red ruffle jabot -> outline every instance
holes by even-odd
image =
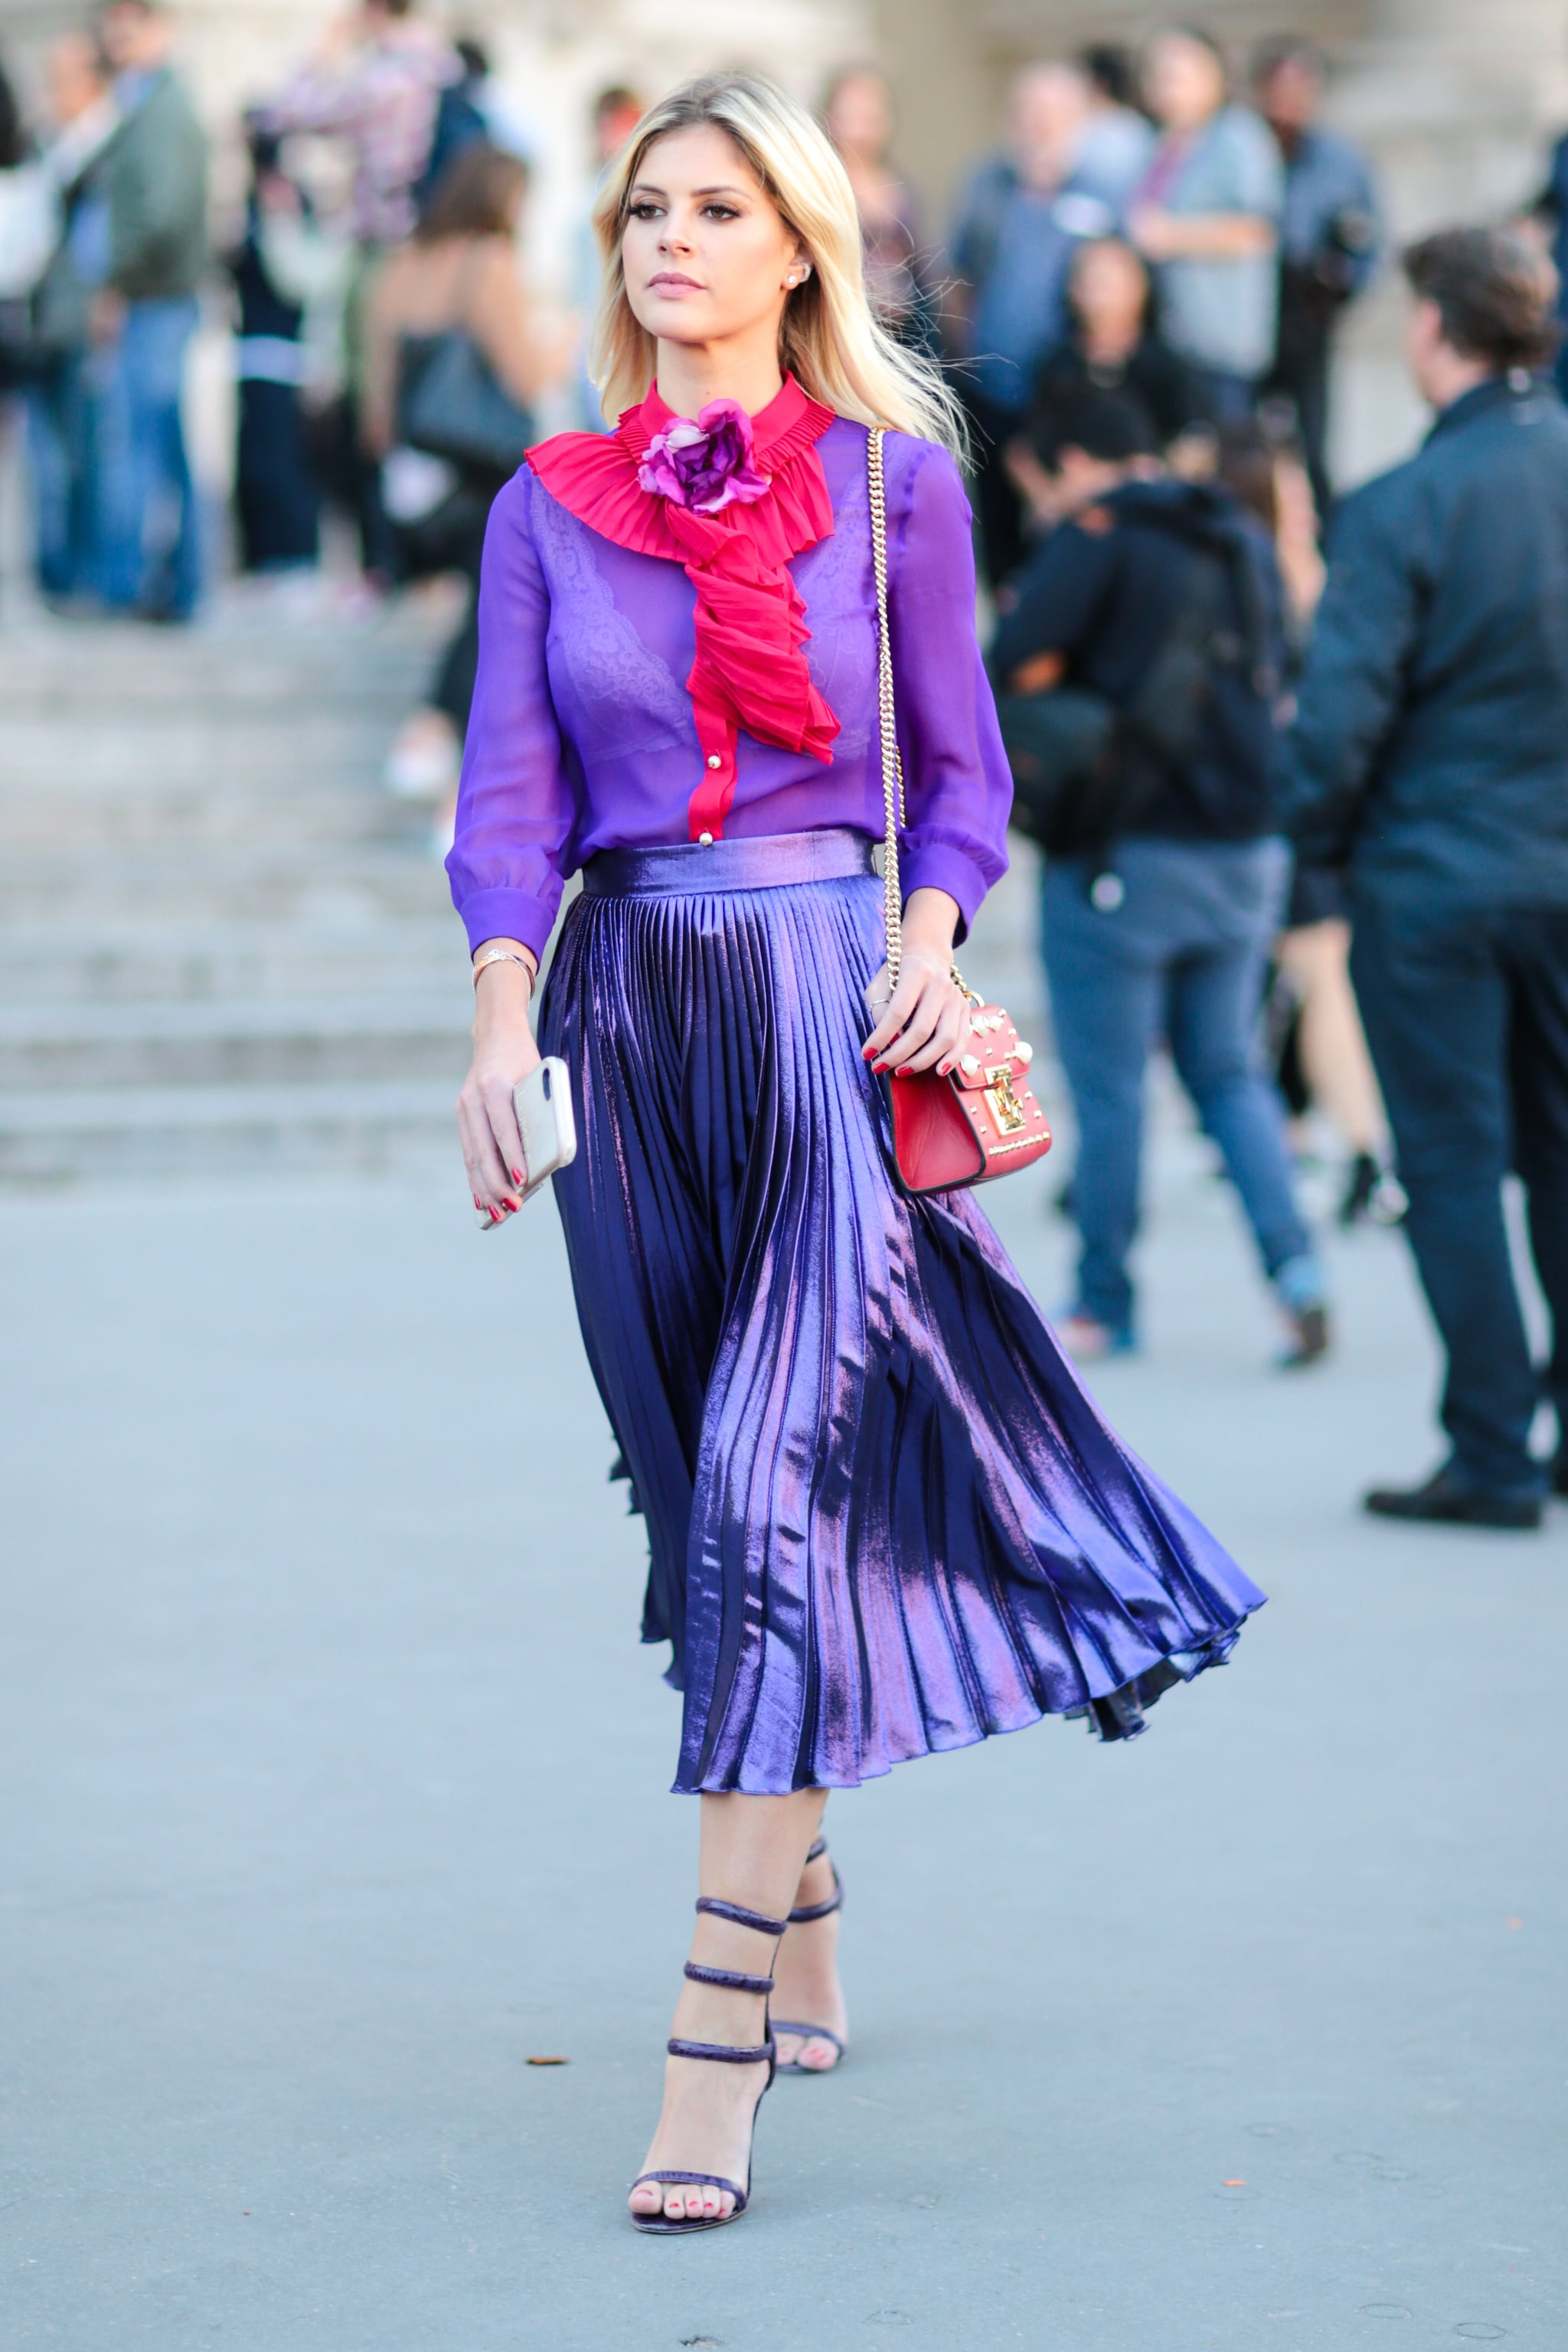
[[[754,463],[771,480],[765,495],[706,515],[647,491],[638,482],[638,467],[651,440],[675,419],[655,386],[639,405],[624,411],[613,436],[566,432],[530,450],[527,460],[546,488],[578,520],[624,549],[681,562],[696,591],[696,655],[688,680],[705,769],[689,804],[689,837],[719,839],[735,790],[737,731],[830,761],[839,722],[813,683],[804,654],[805,607],[786,568],[789,559],[834,533],[834,511],[816,443],[834,419],[834,411],[805,394],[791,375],[774,399],[752,419]]]

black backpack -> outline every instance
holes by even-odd
[[[1173,779],[1186,779],[1205,723],[1215,717],[1245,730],[1249,740],[1234,747],[1243,762],[1267,758],[1276,681],[1269,667],[1267,620],[1255,557],[1233,519],[1198,516],[1152,505],[1138,509],[1137,521],[1173,531],[1187,551],[1186,581],[1169,628],[1121,705],[1089,688],[1069,686],[1032,695],[998,691],[997,712],[1016,787],[1012,822],[1051,856],[1096,856],[1130,830]],[[1233,609],[1243,616],[1239,635],[1230,619]],[[1233,689],[1219,695],[1222,679]]]

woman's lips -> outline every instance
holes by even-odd
[[[661,272],[654,275],[648,281],[649,291],[656,289],[674,292],[705,290],[699,282],[679,273],[669,272]]]

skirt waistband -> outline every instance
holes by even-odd
[[[848,828],[834,828],[791,835],[726,839],[707,845],[688,844],[607,849],[588,859],[583,869],[583,891],[598,897],[639,894],[688,895],[742,892],[785,886],[832,881],[875,874],[874,844],[868,837]]]

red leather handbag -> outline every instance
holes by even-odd
[[[886,1073],[883,1080],[891,1108],[895,1164],[900,1188],[908,1197],[939,1193],[994,1180],[1033,1163],[1050,1150],[1052,1133],[1027,1076],[1033,1048],[1018,1039],[1015,1025],[1003,1008],[983,1004],[954,969],[953,977],[973,1004],[970,1042],[952,1072]],[[883,870],[889,987],[896,987],[901,958],[901,894],[898,836],[904,813],[901,755],[898,745],[889,622],[885,489],[881,427],[868,433],[868,470],[879,628],[879,701],[886,823]]]

